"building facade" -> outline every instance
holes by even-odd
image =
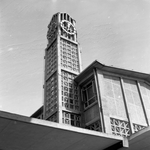
[[[47,36],[48,40],[48,44],[45,50],[45,69],[44,92],[44,97],[43,118],[47,120],[70,125],[84,128],[110,134],[120,135],[126,137],[150,125],[150,75],[133,71],[112,67],[103,65],[97,61],[95,61],[81,72],[81,60],[79,47],[77,39],[77,32],[75,28],[75,20],[65,13],[58,13],[53,16],[48,28],[48,32]]]
[[[82,109],[82,113],[81,121],[84,128],[112,134],[119,135],[127,137],[134,133],[147,127],[150,123],[150,75],[118,68],[103,65],[97,61],[95,61],[89,66],[80,74],[78,76],[75,80],[78,84],[80,91],[81,103]]]
[[[45,50],[45,71],[44,94],[44,113],[43,111],[44,119],[47,120],[53,121],[55,122],[68,124],[76,126],[80,126],[81,119],[79,97],[78,88],[75,82],[74,83],[74,78],[80,73],[81,69],[81,65],[80,52],[78,43],[77,38],[77,31],[75,27],[75,20],[65,13],[56,13],[52,18],[48,26],[48,30],[47,34],[48,44]]]

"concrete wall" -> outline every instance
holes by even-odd
[[[127,104],[129,112],[128,111],[129,115],[130,113],[131,121],[136,124],[143,125],[145,126],[146,124],[146,122],[143,109],[142,107],[140,95],[138,90],[136,81],[135,80],[127,79],[123,79],[124,87],[125,94],[126,96]]]
[[[85,118],[85,123],[88,123],[94,121],[94,119],[99,117],[99,112],[97,102],[95,105],[86,110],[85,110],[84,114]]]
[[[148,120],[150,123],[150,86],[144,83],[144,81],[140,81],[140,85],[138,80],[136,79],[132,79],[128,77],[121,76],[116,74],[112,74],[107,72],[101,72],[99,69],[97,72],[99,88],[100,90],[100,100],[102,104],[102,108],[104,121],[105,129],[106,133],[110,133],[119,134],[126,136],[135,132],[138,130],[140,130],[145,127],[148,126]]]

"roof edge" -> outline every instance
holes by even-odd
[[[107,71],[111,73],[116,73],[122,75],[134,77],[145,80],[149,82],[150,82],[150,74],[148,74],[136,71],[124,69],[123,68],[119,68],[111,66],[107,66],[103,64],[96,60],[94,61],[81,72],[75,79],[76,82],[79,82],[82,78],[84,75],[85,74],[91,71],[95,68],[101,69],[103,71]]]

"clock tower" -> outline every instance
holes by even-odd
[[[45,68],[44,91],[44,119],[56,122],[61,123],[67,124],[75,126],[80,126],[81,122],[80,110],[79,91],[78,87],[74,81],[74,79],[81,71],[81,60],[79,47],[77,39],[77,31],[75,27],[75,20],[66,13],[58,13],[53,16],[49,25],[48,26],[48,30],[47,34],[48,44],[45,50]]]

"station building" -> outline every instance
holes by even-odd
[[[48,32],[47,34],[48,44],[45,50],[45,68],[44,91],[44,105],[36,112],[31,117],[37,118],[79,127],[106,133],[124,136],[127,137],[136,132],[150,125],[150,76],[146,74],[105,65],[96,60],[90,65],[82,71],[81,63],[80,48],[77,39],[77,31],[75,25],[76,21],[66,13],[58,13],[54,14],[48,26]]]
[[[75,78],[75,82],[78,84],[81,101],[81,116],[82,127],[93,130],[96,130],[101,132],[124,136],[127,137],[136,132],[140,130],[149,126],[150,120],[150,75],[141,73],[113,67],[104,65],[97,61],[95,61],[89,66]]]
[[[6,112],[0,111],[0,149],[3,150],[55,150],[125,150],[146,150],[150,149],[150,126],[150,75],[147,74],[105,65],[96,60],[82,71],[81,65],[80,48],[77,39],[77,31],[75,25],[75,20],[66,13],[58,13],[53,16],[48,28],[48,32],[47,36],[48,40],[48,44],[45,50],[45,67],[44,90],[44,105],[42,106],[30,117],[23,116]]]

